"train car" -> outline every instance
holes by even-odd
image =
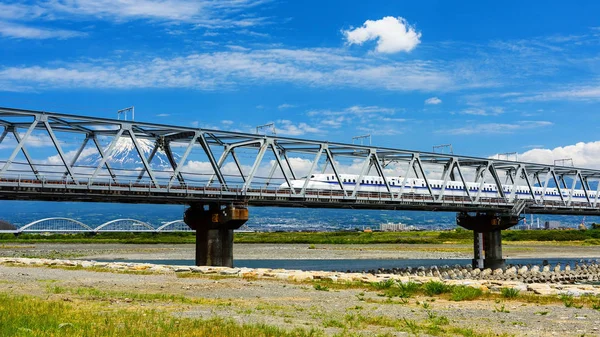
[[[378,176],[365,176],[361,177],[357,175],[341,174],[340,179],[345,190],[350,191],[357,189],[361,192],[376,192],[387,193],[388,191],[385,180]],[[289,181],[294,189],[302,189],[306,186],[306,190],[329,191],[341,191],[340,184],[334,174],[314,174],[309,177]],[[458,181],[447,181],[445,188],[443,180],[429,180],[430,187],[434,195],[439,195],[443,189],[443,196],[467,196],[464,184]],[[478,195],[482,198],[496,198],[500,196],[496,184],[468,182],[466,187],[471,196]],[[429,195],[429,191],[424,179],[408,178],[405,183],[403,193],[417,195]],[[545,189],[541,187],[533,187],[533,192],[537,199],[544,194],[543,199],[547,201],[561,201],[558,189],[549,187]],[[400,192],[405,177],[387,177],[387,184],[392,192]],[[517,199],[532,199],[528,186],[516,186],[514,192]],[[584,190],[575,189],[571,198],[572,202],[587,202]],[[506,196],[512,195],[513,189],[513,184],[501,185]],[[562,189],[562,195],[565,200],[569,199],[571,189]],[[596,196],[596,191],[588,191],[588,197],[593,201]],[[280,184],[280,189],[289,189],[288,183]]]

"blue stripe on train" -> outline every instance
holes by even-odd
[[[376,184],[362,183],[359,185],[364,186],[385,187],[385,184]],[[463,191],[466,189],[462,188],[452,188],[446,187],[446,190],[455,191],[453,190]],[[318,182],[332,184],[339,184],[335,181],[316,181]],[[514,192],[518,195],[530,195],[530,192]],[[412,188],[419,189],[427,189],[427,186],[412,186]],[[482,193],[491,193],[495,196],[497,193],[494,191],[482,191]],[[356,183],[350,182],[343,182],[344,185],[356,185]],[[559,196],[558,194],[554,194],[546,193],[545,196]],[[401,186],[394,185],[390,185],[390,188],[401,188]],[[573,196],[573,198],[580,198],[585,199],[585,196]],[[432,190],[442,190],[442,188],[432,187]],[[568,194],[563,193],[563,197],[568,197]],[[469,190],[472,192],[476,192],[479,190]],[[405,188],[411,188],[411,186],[405,186]],[[505,192],[506,193],[513,193],[511,192]],[[535,194],[538,195],[540,194]]]

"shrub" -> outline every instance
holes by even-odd
[[[447,285],[442,282],[436,281],[431,281],[429,282],[424,284],[424,291],[426,295],[430,296],[437,295],[450,292],[451,291],[451,287]]]
[[[411,297],[420,289],[420,285],[414,282],[408,282],[406,283],[398,283],[397,286],[391,287],[385,291],[384,295],[388,297],[394,297],[407,298]]]
[[[314,287],[315,290],[322,291],[329,291],[329,288],[326,286],[324,286],[320,284],[315,284]]]
[[[514,298],[518,297],[520,291],[518,289],[512,288],[502,288],[501,291],[501,296],[504,298]]]
[[[482,289],[464,286],[455,286],[457,287],[453,287],[450,299],[454,301],[473,300],[483,295]]]
[[[375,288],[380,290],[387,289],[391,288],[395,283],[394,280],[389,279],[384,281],[370,283]]]

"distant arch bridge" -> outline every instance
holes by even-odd
[[[193,232],[193,230],[186,225],[183,220],[176,220],[162,223],[160,226],[156,227],[147,222],[135,219],[127,218],[111,220],[94,227],[75,219],[63,217],[52,217],[33,221],[23,226],[10,230],[0,230],[0,233],[11,233],[15,234],[26,233],[98,233],[121,232],[167,233],[182,232]],[[246,232],[252,231],[245,224],[237,231]]]

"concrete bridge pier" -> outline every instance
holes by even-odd
[[[502,249],[501,230],[507,229],[515,225],[520,221],[520,217],[508,214],[501,214],[490,212],[470,214],[471,213],[464,212],[457,214],[457,224],[465,229],[472,230],[474,234],[474,249],[473,268],[488,268],[493,269],[505,267],[505,260],[502,255]]]
[[[184,222],[191,228],[196,231],[196,255],[195,264],[198,266],[218,266],[233,267],[233,230],[237,229],[243,225],[248,219],[248,209],[245,207],[237,207],[231,204],[224,207],[217,203],[210,203],[206,204],[194,203],[185,211],[184,218]]]

